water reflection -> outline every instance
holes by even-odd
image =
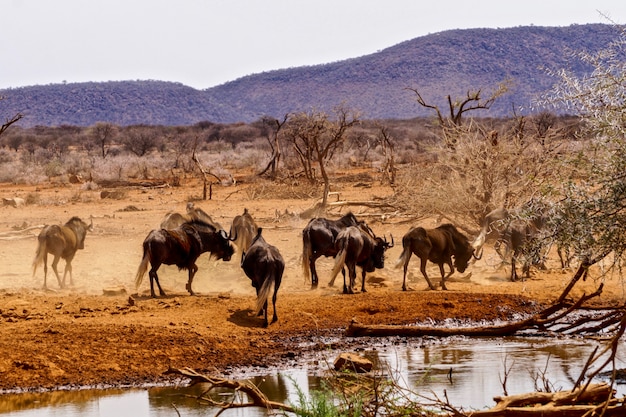
[[[508,394],[529,392],[543,386],[544,376],[550,381],[553,389],[569,388],[579,376],[580,370],[597,344],[583,340],[562,340],[529,338],[491,339],[473,340],[460,338],[456,339],[436,339],[413,346],[405,345],[379,346],[361,353],[385,368],[408,388],[421,395],[442,397],[444,389],[452,404],[469,409],[481,409],[494,405],[493,396],[503,394],[502,382],[506,373]],[[175,415],[198,416],[214,415],[216,410],[197,400],[207,391],[208,384],[199,384],[192,387],[160,387],[147,389],[60,391],[50,393],[9,395],[0,396],[0,416],[23,417],[44,416],[57,417],[127,417],[162,417]],[[309,369],[306,362],[293,369],[268,371],[265,375],[248,376],[271,400],[289,404],[298,404],[297,390],[304,392],[319,390],[321,381],[315,369]],[[247,417],[266,416],[265,410],[246,408],[229,410],[221,415]],[[328,350],[317,360],[322,363],[332,363],[337,353]],[[213,399],[217,401],[230,401],[232,393],[223,391],[214,393]],[[624,395],[624,386],[618,386],[618,395]],[[618,368],[625,367],[622,361],[617,364]]]

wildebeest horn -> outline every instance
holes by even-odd
[[[474,248],[473,255],[476,260],[477,260],[481,259],[483,252],[483,246],[485,242],[485,237],[484,233],[480,232],[482,233],[475,239],[471,246]],[[480,252],[480,255],[476,256],[476,252]]]
[[[386,245],[388,249],[394,247],[394,239],[392,234],[390,234],[391,240],[391,244],[387,243],[386,237],[384,238]]]
[[[219,231],[220,236],[226,240],[230,240],[229,236],[226,234],[225,230],[221,229]]]
[[[236,236],[232,237],[232,226],[231,229],[231,235],[229,236],[227,236],[225,231],[222,228],[222,230],[224,233],[224,237],[229,240],[232,241],[236,241],[237,239],[237,230],[235,230],[235,235]]]

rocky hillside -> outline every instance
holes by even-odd
[[[0,101],[0,117],[5,118],[18,112],[25,115],[19,125],[26,127],[37,125],[90,125],[98,121],[106,121],[121,125],[141,124],[188,125],[203,121],[222,123],[251,122],[265,115],[280,117],[289,112],[304,111],[314,108],[329,111],[341,102],[360,110],[364,118],[409,118],[431,114],[415,103],[414,94],[406,88],[417,88],[428,102],[445,106],[445,96],[461,97],[470,89],[481,89],[487,93],[505,79],[511,82],[510,92],[481,116],[509,116],[513,108],[528,112],[535,97],[549,88],[556,81],[546,74],[546,69],[567,68],[580,75],[589,70],[573,55],[579,51],[599,51],[617,37],[617,28],[610,25],[591,24],[563,27],[520,27],[501,29],[450,30],[413,39],[369,55],[328,64],[276,70],[248,76],[205,90],[197,90],[178,83],[155,81],[130,81],[75,83],[22,87],[0,91],[5,100]]]

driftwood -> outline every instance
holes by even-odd
[[[0,233],[0,240],[12,240],[27,239],[36,237],[37,234],[29,233],[34,230],[41,229],[46,225],[37,225],[33,226],[27,227],[23,229],[11,231],[3,232]]]
[[[602,383],[591,385],[571,391],[561,391],[553,393],[538,392],[499,397],[495,397],[496,406],[488,410],[477,411],[467,415],[473,417],[527,417],[531,416],[552,417],[576,417],[600,415],[602,409],[605,417],[626,415],[626,405],[623,399],[614,399],[614,392],[609,384]]]
[[[281,410],[285,412],[294,412],[293,408],[285,404],[277,402],[271,401],[253,383],[246,381],[238,381],[226,379],[210,377],[199,373],[189,368],[180,369],[174,368],[170,368],[164,373],[178,375],[191,379],[190,385],[201,383],[206,383],[210,384],[210,388],[197,399],[221,409],[216,415],[220,414],[224,411],[231,408],[256,407],[260,407],[269,410]],[[235,402],[235,399],[228,402],[219,402],[212,399],[208,396],[209,392],[217,388],[224,388],[232,390],[234,394],[241,392],[246,394],[250,401],[246,402]]]

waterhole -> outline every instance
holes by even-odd
[[[504,387],[509,395],[539,390],[569,389],[578,378],[584,363],[597,345],[594,341],[578,339],[530,338],[482,339],[450,338],[420,340],[390,339],[382,343],[376,339],[369,347],[355,352],[368,358],[399,384],[422,396],[444,398],[444,390],[450,403],[467,411],[489,408],[495,404],[492,397],[504,394]],[[41,393],[8,394],[0,396],[0,416],[23,417],[155,417],[181,415],[188,417],[214,415],[217,410],[194,399],[206,390],[206,386],[200,385],[189,387],[183,386],[96,390],[90,389]],[[328,369],[339,352],[329,350],[281,369],[242,369],[227,377],[234,379],[251,379],[272,400],[294,405],[298,405],[298,390],[305,393],[321,389],[321,380],[324,368]],[[267,415],[264,410],[249,408],[227,410],[220,415],[250,417]],[[618,397],[626,394],[626,386],[617,384]],[[618,357],[617,368],[624,368],[624,357]]]

